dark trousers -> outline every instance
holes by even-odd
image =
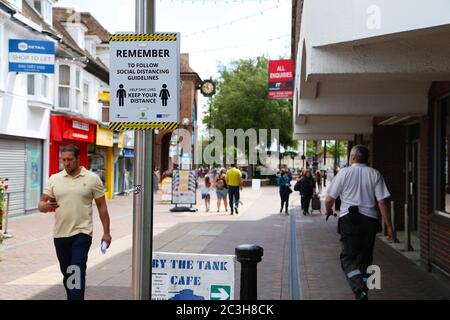
[[[303,211],[305,212],[309,212],[310,200],[311,202],[312,197],[312,193],[306,193],[308,194],[303,194],[301,197],[301,206]]]
[[[67,300],[84,300],[85,288],[85,281],[87,264],[88,254],[92,241],[92,236],[81,233],[71,237],[61,238],[55,238],[54,242],[58,259],[59,260],[60,268],[64,278],[64,285],[67,295]]]
[[[368,267],[372,265],[374,244],[376,238],[376,234],[379,230],[379,224],[377,219],[371,218],[358,213],[353,215],[349,213],[343,217],[339,218],[338,225],[338,231],[341,237],[340,240],[342,244],[342,251],[340,255],[341,267],[352,290],[357,296],[363,292],[367,292],[367,280],[369,276],[366,272]]]
[[[280,193],[281,204],[281,208],[280,211],[283,211],[284,206],[285,208],[285,212],[288,213],[289,201],[289,196],[290,194],[286,192],[287,193]]]
[[[228,186],[229,203],[231,212],[233,213],[233,212],[234,205],[237,209],[239,205],[240,193],[240,187],[238,186]]]

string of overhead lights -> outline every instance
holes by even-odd
[[[203,4],[201,5],[210,4],[221,4],[240,3],[244,4],[247,3],[260,3],[260,4],[269,2],[274,3],[274,2],[278,3],[283,2],[290,1],[292,0],[159,0],[160,3],[171,3],[192,4]]]
[[[229,49],[233,49],[251,46],[252,46],[256,43],[241,43],[243,44],[238,44],[225,47],[210,49],[194,51],[187,52],[190,54],[202,53],[206,53],[216,51],[221,51]],[[282,39],[283,38],[290,37],[290,34],[285,34],[287,35],[284,35],[263,40],[258,42],[259,43],[263,41],[265,42],[266,41],[268,42]]]
[[[269,11],[280,8],[278,6],[274,6],[259,11],[256,13],[236,19],[220,24],[210,27],[194,32],[184,35],[184,38],[188,38],[188,37],[197,35],[205,33],[214,30],[220,30],[221,28],[230,26],[238,22],[245,21],[249,20],[248,19],[263,15],[268,11]]]

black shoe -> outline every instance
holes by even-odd
[[[232,211],[231,209],[230,214],[233,215],[233,210]]]
[[[280,213],[282,213],[283,209],[282,207],[280,210]]]
[[[306,216],[308,214],[304,211],[303,210],[303,215]]]
[[[356,300],[368,300],[368,295],[366,291],[362,291],[362,292],[355,294]]]
[[[288,211],[284,212],[287,214],[285,215],[289,215]]]
[[[238,209],[236,207],[235,212],[237,214],[239,214]]]

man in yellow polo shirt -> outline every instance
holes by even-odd
[[[95,200],[103,227],[103,240],[108,248],[111,242],[110,227],[110,220],[104,194],[104,188],[100,178],[94,173],[80,166],[80,149],[72,144],[62,149],[62,160],[65,170],[53,175],[49,179],[39,203],[39,211],[44,212],[55,211],[54,242],[63,278],[68,300],[84,300],[85,282],[88,254],[92,241],[93,228],[92,203]]]
[[[227,186],[228,186],[229,200],[231,215],[233,215],[234,210],[238,215],[238,208],[240,200],[240,190],[242,190],[242,175],[240,170],[236,168],[236,164],[231,164],[231,169],[228,170],[225,177]],[[233,207],[235,204],[235,208]]]

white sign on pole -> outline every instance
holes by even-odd
[[[259,179],[252,179],[252,190],[255,191],[259,191],[261,186],[261,180]]]
[[[154,252],[152,264],[152,300],[230,300],[234,299],[235,259],[235,255],[218,255],[166,253],[160,252]]]
[[[179,41],[180,35],[176,33],[158,33],[154,34],[118,34],[110,36],[110,128],[117,130],[142,130],[154,128],[167,129],[173,129],[177,126],[179,114],[180,68],[180,46]]]

